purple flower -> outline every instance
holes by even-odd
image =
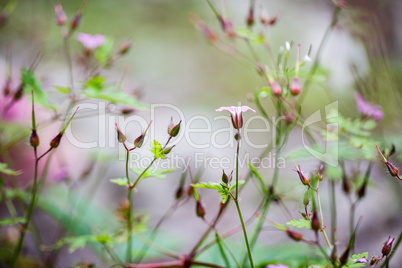
[[[56,171],[54,175],[54,179],[56,182],[60,182],[63,181],[69,177],[69,174],[66,168],[62,167],[63,168],[60,168]]]
[[[383,117],[383,112],[381,107],[376,105],[370,104],[372,103],[367,102],[363,99],[361,95],[357,94],[355,99],[356,99],[357,108],[360,113],[365,116],[370,117],[378,121],[382,119]]]
[[[218,109],[215,110],[219,112],[220,112],[225,110],[230,112],[231,113],[231,117],[232,123],[235,129],[239,129],[242,128],[243,124],[243,120],[242,113],[247,111],[250,110],[254,112],[255,114],[255,110],[247,106],[231,106],[229,107],[221,107]]]
[[[367,263],[367,260],[364,256],[363,258],[355,260],[357,264],[358,263]]]
[[[289,266],[280,264],[274,265],[275,264],[270,264],[265,267],[267,268],[289,268]]]
[[[102,45],[106,40],[105,36],[97,34],[98,35],[92,35],[84,33],[78,33],[76,37],[77,40],[83,44],[85,48],[89,50],[93,50]]]

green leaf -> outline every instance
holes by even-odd
[[[149,108],[149,106],[137,100],[135,96],[131,95],[126,92],[122,90],[116,90],[114,86],[107,86],[109,87],[104,87],[100,89],[91,87],[85,89],[83,92],[86,97],[89,98],[99,99],[108,101],[112,103],[126,105],[133,108],[145,110]]]
[[[357,254],[352,255],[351,259],[348,260],[346,264],[346,267],[355,268],[360,267],[364,267],[367,265],[364,263],[358,263],[355,261],[364,258],[368,260],[368,252],[363,252],[365,253]]]
[[[66,237],[58,241],[57,244],[59,246],[63,246],[67,244],[71,244],[70,245],[68,249],[69,253],[72,253],[78,249],[83,249],[89,241],[90,242],[96,242],[97,240],[95,236],[91,235],[81,235],[83,236]]]
[[[112,53],[114,40],[110,37],[106,37],[106,39],[104,43],[99,47],[96,49],[95,53],[95,57],[101,66],[103,66],[107,65],[109,59]]]
[[[114,183],[121,186],[127,186],[127,178],[114,178],[116,179],[111,179],[110,182]]]
[[[191,184],[191,186],[198,188],[208,188],[212,189],[221,190],[223,189],[222,185],[220,183],[210,182],[202,182],[204,183]]]
[[[290,221],[285,224],[295,228],[304,229],[311,229],[311,222],[307,220],[303,219],[299,219],[299,220],[294,219]]]
[[[48,97],[46,93],[42,87],[42,85],[38,78],[36,78],[33,72],[33,71],[26,69],[22,68],[21,71],[21,79],[24,86],[24,93],[30,95],[32,90],[33,90],[35,97],[35,103],[39,104],[41,105],[52,109],[55,110],[55,107],[51,105],[48,99]]]
[[[70,93],[71,91],[72,90],[68,87],[54,86],[55,89],[59,92],[63,94],[67,94],[66,95]]]
[[[87,89],[94,89],[98,91],[101,91],[103,89],[104,83],[106,79],[104,77],[100,76],[92,76],[87,82],[86,80],[85,87]]]
[[[248,164],[248,165],[251,171],[254,175],[259,181],[262,189],[263,189],[264,192],[267,192],[267,190],[265,186],[265,184],[261,176],[257,170],[255,168],[249,161]]]
[[[110,240],[110,236],[108,235],[101,235],[96,237],[96,241],[102,244],[105,244],[109,242]]]
[[[161,158],[163,159],[167,157],[163,154],[163,150],[161,145],[158,141],[154,140],[153,140],[151,144],[151,148],[150,151],[154,154],[155,158]]]
[[[17,171],[10,169],[6,163],[0,163],[0,173],[1,173],[12,176],[16,176],[21,174],[23,172],[21,171]]]
[[[162,179],[166,178],[166,174],[171,173],[176,171],[176,169],[168,169],[164,170],[156,169],[152,169],[152,171],[151,168],[147,170],[142,177],[142,179],[150,177],[159,178],[157,179]],[[131,170],[138,175],[142,174],[143,170],[143,169],[136,168],[132,168]]]
[[[25,220],[24,218],[20,217],[18,218],[8,218],[0,219],[0,226],[11,225],[19,223],[23,223]]]
[[[246,28],[241,27],[237,27],[236,30],[237,35],[244,38],[248,39],[253,45],[259,45],[264,43],[265,41],[265,40],[264,36],[256,33]]]

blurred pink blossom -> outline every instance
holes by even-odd
[[[85,48],[89,50],[93,50],[102,45],[106,40],[105,36],[97,34],[98,35],[93,35],[85,33],[78,33],[76,37],[77,40],[83,44]]]
[[[275,264],[270,264],[265,267],[267,268],[291,268],[289,266],[280,264],[274,265]]]
[[[372,103],[367,102],[363,99],[361,95],[357,94],[356,93],[356,98],[355,96],[358,111],[361,113],[361,114],[374,119],[378,121],[382,119],[383,117],[383,112],[381,107],[376,105],[370,104]]]
[[[220,112],[225,110],[230,112],[231,114],[232,123],[235,129],[239,129],[242,128],[243,124],[243,120],[242,113],[247,111],[250,110],[254,112],[254,113],[257,112],[253,109],[247,106],[231,106],[229,107],[221,107],[215,111]]]

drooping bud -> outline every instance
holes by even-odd
[[[183,195],[183,187],[181,186],[179,186],[176,191],[175,196],[176,199],[180,199]]]
[[[173,137],[176,137],[178,134],[180,130],[180,125],[182,121],[180,119],[180,121],[177,125],[173,126],[173,119],[171,119],[171,122],[168,128],[168,134]]]
[[[315,232],[316,230],[316,232],[320,230],[321,226],[320,227],[320,222],[318,218],[317,212],[315,211],[314,210],[313,215],[311,221],[311,227]]]
[[[205,210],[200,201],[198,200],[196,203],[196,213],[198,217],[203,218],[204,218],[205,214]]]
[[[279,97],[280,95],[281,97],[282,91],[282,90],[279,84],[274,81],[272,82],[269,83],[269,84],[271,88],[272,94]]]
[[[64,12],[62,7],[60,3],[58,4],[56,4],[54,8],[55,10],[56,17],[56,21],[59,26],[63,26],[66,23],[67,19],[66,14]]]
[[[73,18],[70,23],[70,30],[71,32],[75,30],[80,24],[82,16],[82,14],[80,11],[76,13],[76,14]]]
[[[390,252],[392,247],[392,244],[394,240],[394,238],[391,238],[390,235],[387,241],[384,245],[382,249],[382,252],[383,256],[387,256]]]
[[[295,96],[299,95],[301,91],[301,87],[299,81],[299,79],[298,78],[294,78],[292,83],[291,84],[289,90],[290,88],[290,93],[294,96]]]
[[[54,137],[50,143],[50,147],[54,149],[58,147],[59,145],[63,134],[61,132],[55,137]]]
[[[249,11],[246,21],[248,27],[249,27],[253,26],[255,21],[254,18],[254,10],[251,8]]]
[[[268,24],[272,26],[275,25],[278,20],[280,16],[280,14],[276,14],[276,15],[270,18],[268,22]]]
[[[115,124],[117,133],[117,138],[119,143],[123,143],[127,140],[125,135],[121,132],[117,124],[117,123]]]
[[[126,41],[122,43],[119,48],[119,54],[123,55],[127,53],[131,47],[131,42],[127,41]]]
[[[317,175],[319,180],[321,181],[323,180],[324,168],[324,164],[321,164],[318,171]]]
[[[296,170],[302,183],[304,184],[302,185],[309,185],[310,181],[310,177],[309,179],[306,175],[304,175],[300,169],[300,165],[299,165],[297,170]]]
[[[296,241],[298,241],[302,240],[303,236],[302,237],[302,233],[294,231],[287,229],[286,228],[286,233],[287,233],[289,237]]]
[[[39,137],[36,130],[34,129],[33,128],[30,138],[30,143],[32,147],[38,147],[38,146],[40,142]]]

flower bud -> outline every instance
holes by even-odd
[[[30,143],[32,147],[38,147],[38,146],[40,142],[39,137],[36,130],[34,129],[33,128],[30,138]]]
[[[16,92],[14,94],[13,99],[14,101],[19,100],[22,96],[23,95],[24,83],[21,83],[18,88]]]
[[[142,148],[141,147],[143,144],[145,137],[142,133],[140,136],[136,138],[134,142],[134,146],[138,148]]]
[[[198,217],[203,218],[204,218],[205,214],[205,210],[200,201],[197,201],[196,204],[196,213]]]
[[[301,233],[287,229],[286,228],[286,233],[287,233],[289,237],[296,241],[298,241],[302,240],[303,236],[302,238],[302,233]]]
[[[166,155],[170,153],[171,151],[175,146],[174,144],[174,146],[166,148],[163,150],[163,154]]]
[[[358,189],[356,193],[359,199],[363,198],[365,196],[367,183],[365,182],[363,182],[359,189]]]
[[[321,181],[323,180],[324,168],[324,164],[321,164],[318,171],[317,175],[319,180]]]
[[[308,206],[308,205],[310,201],[310,195],[309,190],[307,190],[304,195],[303,202],[304,206]]]
[[[282,90],[280,86],[275,82],[270,82],[269,85],[270,85],[272,94],[279,97],[280,95],[281,97],[282,91]]]
[[[179,186],[176,191],[175,196],[176,199],[180,199],[183,195],[183,186]]]
[[[10,94],[11,90],[11,79],[12,78],[8,77],[4,86],[3,91],[4,96],[8,96]]]
[[[61,5],[62,4],[56,4],[54,8],[55,9],[56,17],[56,21],[59,26],[63,26],[66,23],[67,19],[66,14],[65,14]]]
[[[73,18],[70,23],[70,31],[74,31],[80,24],[82,16],[82,13],[81,12],[77,12],[75,16]]]
[[[50,143],[50,147],[55,149],[56,148],[59,146],[62,136],[62,133],[60,133],[55,137],[54,137]]]
[[[117,124],[117,123],[115,124],[117,133],[117,138],[119,143],[124,143],[126,141],[126,137],[120,130]]]
[[[384,245],[382,249],[382,252],[383,256],[387,256],[390,252],[392,247],[392,244],[394,240],[394,238],[389,237],[387,241]]]
[[[297,170],[296,170],[303,185],[309,185],[310,181],[310,179],[305,175],[304,175],[300,169],[300,165],[299,165]]]
[[[314,210],[313,215],[311,221],[311,227],[315,232],[316,230],[316,232],[320,230],[321,226],[320,227],[320,222],[318,218],[317,212],[315,211]]]
[[[180,119],[180,122],[176,125],[174,127],[173,123],[173,119],[171,119],[171,122],[168,128],[168,134],[173,137],[176,137],[178,134],[180,130],[180,125],[182,121]]]
[[[398,177],[399,175],[399,169],[397,168],[391,163],[387,160],[385,163],[389,172],[391,176],[396,177],[394,176]]]
[[[370,266],[374,265],[378,260],[377,257],[373,256],[371,260],[370,261]]]
[[[248,28],[249,27],[253,26],[255,21],[254,20],[254,16],[253,12],[254,13],[253,9],[250,9],[246,20],[247,24]]]
[[[187,196],[192,196],[193,195],[193,191],[194,191],[192,186],[190,184],[187,188],[186,192]]]
[[[126,41],[122,43],[119,48],[119,53],[122,55],[126,54],[129,50],[131,47],[131,42],[127,41]]]
[[[290,93],[294,96],[296,96],[300,94],[301,88],[299,81],[299,79],[298,78],[294,78],[292,84],[291,83],[289,90],[290,88]]]
[[[266,10],[264,9],[263,9],[260,14],[260,20],[262,24],[268,24],[269,18]]]
[[[223,30],[228,37],[233,38],[237,35],[236,34],[233,24],[233,22],[229,20],[226,20],[222,19],[222,22]]]
[[[229,178],[228,177],[225,173],[223,169],[222,180],[222,182],[226,184],[229,182]]]
[[[278,20],[280,16],[280,14],[276,14],[276,15],[270,18],[268,22],[269,25],[273,26]]]

